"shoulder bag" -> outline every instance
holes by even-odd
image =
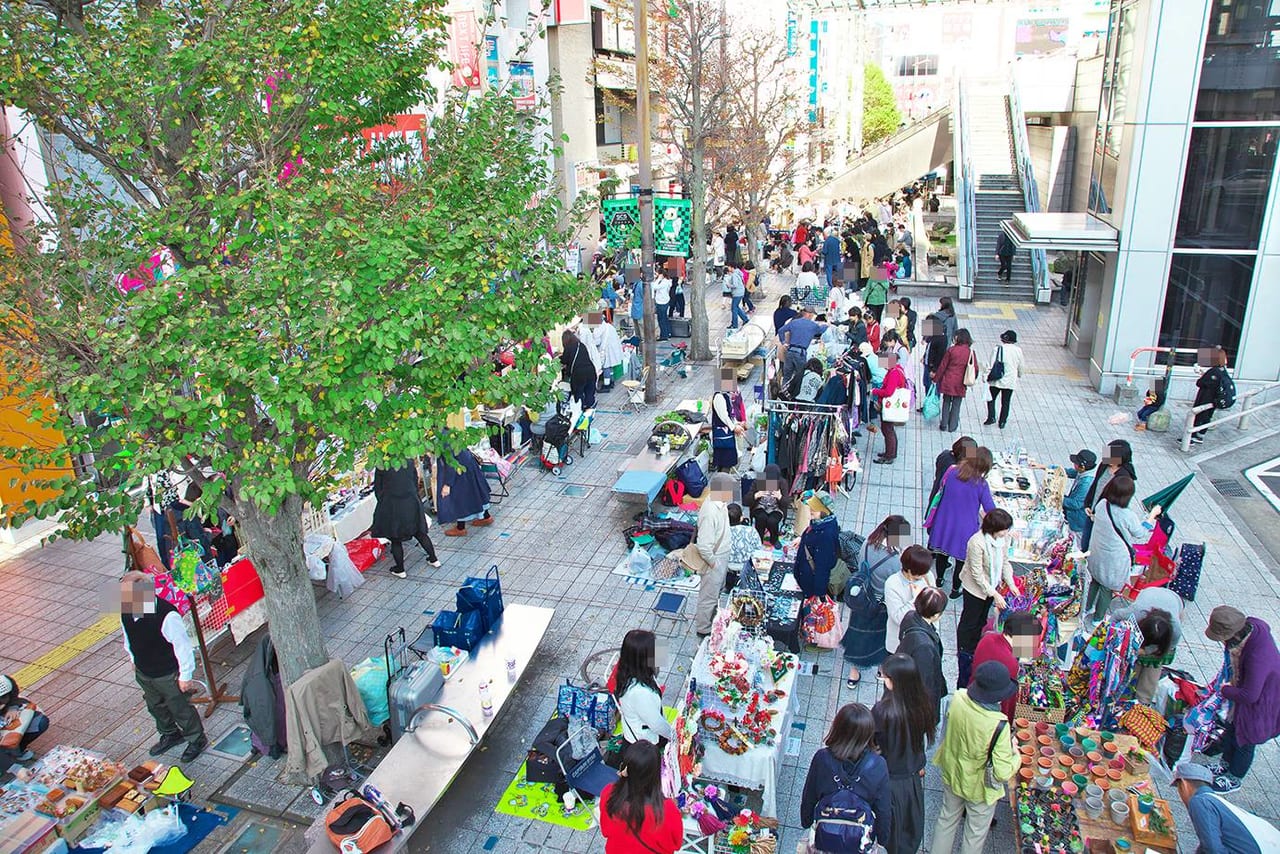
[[[942,499],[948,478],[955,469],[954,465],[948,468],[944,473],[938,488],[926,511],[923,527],[927,529],[931,528],[934,523],[938,507]]]
[[[1005,376],[1005,366],[1003,356],[1003,346],[998,346],[996,352],[995,358],[987,376],[987,383],[999,382]]]
[[[1125,544],[1129,554],[1131,566],[1136,561],[1136,552],[1134,547],[1128,540],[1120,530],[1116,524],[1113,513],[1112,506],[1108,500],[1106,509],[1108,518],[1119,539]]]
[[[994,748],[1008,721],[1002,717],[997,726],[990,740],[986,754],[986,758],[984,766],[984,787],[1004,791],[1006,785],[1004,780],[998,778],[995,773],[993,762],[993,756]]]
[[[973,387],[978,381],[979,368],[976,356],[971,348],[963,379],[963,384],[967,387]]]

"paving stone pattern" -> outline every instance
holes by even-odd
[[[530,671],[495,729],[412,839],[413,851],[470,852],[548,851],[597,852],[604,850],[598,832],[581,833],[497,814],[492,809],[515,773],[539,726],[553,711],[556,685],[596,649],[615,646],[629,627],[648,626],[655,593],[610,573],[626,552],[620,532],[638,508],[619,501],[609,490],[619,469],[644,440],[654,414],[680,399],[710,394],[715,374],[711,365],[691,365],[686,380],[667,368],[660,375],[662,402],[640,414],[629,411],[622,389],[600,397],[597,425],[604,438],[557,478],[530,460],[511,481],[512,496],[493,507],[496,523],[460,538],[434,537],[444,567],[429,568],[421,551],[410,546],[407,581],[393,578],[386,559],[367,573],[367,583],[344,601],[317,587],[319,608],[330,654],[351,664],[381,652],[383,635],[401,625],[415,635],[439,609],[451,606],[454,589],[465,576],[500,566],[506,601],[554,607],[555,616]],[[970,329],[987,359],[1001,330],[1017,329],[1029,370],[1014,396],[1009,428],[984,427],[982,389],[975,389],[964,403],[960,429],[997,450],[1021,445],[1037,460],[1066,464],[1067,455],[1084,446],[1098,451],[1114,436],[1133,441],[1140,489],[1148,492],[1196,469],[1197,463],[1277,428],[1263,418],[1248,433],[1212,432],[1199,457],[1180,454],[1173,434],[1134,433],[1131,413],[1122,425],[1109,422],[1125,413],[1089,388],[1086,365],[1061,348],[1065,314],[1055,307],[976,303],[960,305],[960,325]],[[60,660],[57,649],[100,619],[98,589],[121,569],[119,539],[105,536],[91,543],[63,543],[1,552],[0,668],[10,673]],[[85,744],[130,763],[142,760],[154,734],[117,634],[94,643],[27,688],[54,720],[40,747],[62,742]],[[1274,573],[1220,508],[1220,497],[1202,477],[1181,496],[1175,512],[1179,539],[1207,542],[1209,549],[1199,601],[1188,607],[1178,665],[1208,678],[1218,667],[1221,650],[1201,634],[1212,606],[1227,601],[1280,626]],[[200,845],[200,851],[226,851],[251,822],[283,832],[274,850],[293,851],[303,847],[295,821],[317,812],[304,790],[278,782],[284,761],[261,758],[250,763],[208,752],[186,769],[196,781],[196,800],[217,796],[238,806],[258,805],[259,816],[248,811]],[[873,705],[879,688],[871,677],[849,691],[838,653],[807,650],[802,656],[817,672],[799,679],[795,715],[799,754],[786,757],[777,786],[783,833],[779,852],[792,852],[800,838],[798,804],[808,764],[837,708],[851,700]],[[935,456],[956,437],[918,419],[900,431],[901,452],[896,466],[867,465],[851,495],[836,500],[841,526],[865,533],[889,513],[902,513],[918,527]],[[1280,816],[1280,750],[1263,745],[1245,786],[1231,801],[1274,820]],[[691,629],[670,639],[673,667],[666,680],[668,702],[680,688],[696,646]],[[253,640],[234,648],[228,639],[214,649],[233,690],[238,686]],[[214,743],[241,721],[238,706],[220,706],[205,723]],[[941,798],[938,774],[931,765],[926,780],[927,845]],[[1002,804],[986,850],[1011,848],[1010,813]],[[771,276],[759,312],[770,313],[791,279]],[[710,298],[713,330],[724,330],[728,314],[721,298]],[[940,628],[945,644],[952,649],[957,613],[949,609]],[[1196,848],[1189,822],[1177,804],[1184,851]],[[933,299],[916,300],[922,318],[933,306]],[[947,657],[948,676],[954,678],[955,657]]]

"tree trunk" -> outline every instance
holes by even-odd
[[[761,220],[764,213],[760,210],[761,206],[755,192],[749,192],[747,198],[747,209],[744,213],[744,228],[746,232],[748,241],[748,258],[758,277],[764,275],[763,260],[758,241],[762,229]],[[767,241],[768,237],[766,233],[762,238]]]
[[[705,185],[704,144],[695,139],[691,149],[691,178],[689,190],[692,202],[691,240],[692,244],[692,268],[689,272],[689,288],[688,301],[691,312],[691,338],[688,357],[694,361],[709,361],[712,357],[709,341],[709,324],[706,303],[706,271],[707,259],[705,233],[707,194]]]
[[[302,545],[302,500],[295,496],[289,496],[275,515],[269,515],[248,500],[236,501],[239,528],[264,587],[266,614],[281,670],[282,681],[287,686],[309,670],[329,661],[320,627],[313,589],[306,567]]]

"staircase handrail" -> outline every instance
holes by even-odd
[[[954,123],[953,144],[954,161],[957,173],[955,177],[956,209],[958,295],[961,300],[972,300],[974,292],[975,269],[977,260],[975,180],[970,152],[968,105],[965,80],[960,76],[956,83],[952,113]]]
[[[1026,212],[1036,213],[1041,211],[1038,186],[1031,157],[1025,115],[1022,109],[1016,77],[1011,68],[1008,75],[1009,89],[1008,101],[1010,122],[1012,129],[1017,172],[1023,193]],[[1046,253],[1044,249],[1031,249],[1030,255],[1036,303],[1049,303],[1051,294]]]

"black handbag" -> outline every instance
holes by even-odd
[[[1003,346],[997,348],[996,356],[986,378],[988,383],[996,382],[1002,379],[1005,373],[1005,367],[1003,359]]]

